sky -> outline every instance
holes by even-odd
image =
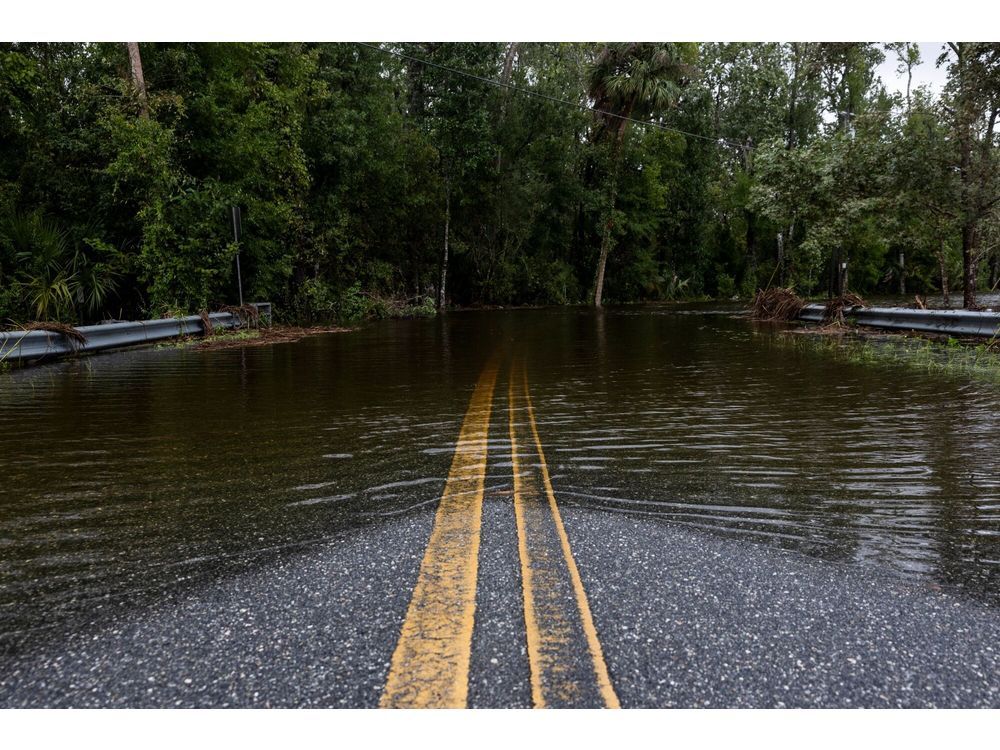
[[[946,65],[938,68],[935,64],[944,42],[919,42],[921,64],[914,69],[912,86],[914,90],[921,85],[928,85],[935,95],[940,94],[946,79]],[[879,74],[889,92],[899,92],[905,95],[906,87],[906,73],[898,74],[896,69],[899,64],[894,53],[887,50],[886,59],[878,69]]]

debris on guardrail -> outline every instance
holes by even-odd
[[[842,295],[834,298],[828,301],[824,310],[822,321],[823,326],[835,326],[840,327],[845,324],[844,311],[850,309],[867,307],[865,301],[857,294],[850,292],[846,292]]]
[[[271,304],[266,302],[243,305],[230,311],[208,313],[204,310],[198,315],[170,317],[140,321],[118,321],[74,328],[63,323],[44,322],[27,324],[10,331],[0,331],[0,363],[27,363],[91,352],[148,344],[159,341],[201,333],[207,336],[220,328],[237,329],[256,328],[261,320],[271,320]]]
[[[857,307],[850,311],[851,324],[861,326],[892,330],[914,331],[952,336],[970,336],[990,338],[1000,336],[1000,312],[963,310],[918,309],[902,307]],[[797,316],[803,321],[824,324],[827,306],[813,303],[805,305]]]
[[[759,290],[754,296],[749,308],[751,317],[756,320],[777,322],[795,320],[805,306],[806,302],[789,288],[773,287],[767,289]]]
[[[43,331],[60,334],[71,342],[78,344],[85,344],[87,340],[86,336],[79,330],[65,323],[45,321],[36,321],[17,326],[18,329],[26,331]]]
[[[220,308],[220,312],[227,312],[237,317],[242,321],[242,325],[251,328],[259,327],[261,315],[259,308],[251,304],[244,304],[239,306],[224,305]]]
[[[201,320],[203,328],[203,332],[205,336],[211,336],[214,332],[214,327],[209,313],[207,309],[203,309],[198,314]]]

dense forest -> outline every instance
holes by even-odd
[[[236,301],[236,251],[248,299],[271,300],[286,318],[311,319],[427,311],[441,305],[567,304],[746,296],[767,285],[793,286],[800,294],[826,294],[834,267],[848,262],[850,288],[863,294],[945,292],[974,307],[977,291],[996,286],[1000,275],[1000,179],[997,120],[1000,109],[1000,43],[951,43],[940,50],[949,81],[939,96],[917,86],[890,96],[875,68],[889,58],[906,78],[920,59],[912,43],[515,43],[327,44],[3,43],[0,47],[0,319],[80,322],[194,311]],[[230,207],[242,209],[243,239],[234,243]]]

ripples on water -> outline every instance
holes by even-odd
[[[785,346],[744,321],[703,317],[695,320],[647,315],[610,315],[597,327],[599,344],[579,366],[582,372],[553,385],[562,362],[547,374],[534,373],[536,396],[549,458],[561,475],[556,487],[563,500],[625,513],[662,517],[692,527],[791,547],[832,560],[875,564],[940,583],[956,584],[995,599],[1000,585],[1000,427],[996,387],[902,369],[844,364]]]
[[[121,353],[0,376],[0,631],[13,638],[125,603],[137,603],[215,575],[328,539],[346,527],[432,510],[444,484],[458,430],[481,366],[495,348],[525,353],[542,438],[560,500],[784,546],[833,560],[881,566],[928,582],[953,584],[990,600],[1000,599],[1000,465],[996,387],[898,369],[845,364],[786,346],[742,320],[695,310],[680,315],[655,308],[605,312],[566,310],[455,314],[442,320],[386,322],[353,333],[309,338],[294,344],[213,352],[170,350]],[[510,490],[503,396],[497,396],[487,488],[497,495]]]

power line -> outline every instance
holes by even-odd
[[[716,143],[723,143],[741,149],[746,148],[745,144],[722,138],[716,138],[686,131],[649,120],[641,120],[552,96],[539,92],[519,87],[512,84],[484,77],[376,45],[357,41],[356,44],[390,55],[416,63],[436,68],[501,88],[505,88],[515,92],[543,99],[555,103],[645,126],[654,127],[658,129]]]
[[[839,113],[837,114],[848,114],[850,118],[884,115],[907,116],[914,114],[937,116],[939,113],[933,110],[913,108],[906,110],[904,105],[896,109],[867,109],[861,112]]]

